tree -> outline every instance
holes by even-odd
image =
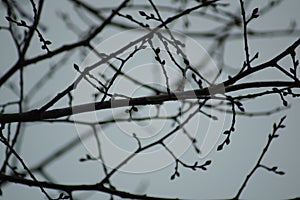
[[[241,198],[249,182],[256,182],[254,175],[258,169],[264,169],[278,175],[290,173],[264,159],[272,154],[271,144],[282,133],[288,120],[298,119],[292,115],[291,105],[298,107],[299,88],[298,55],[300,40],[296,21],[292,21],[290,27],[273,28],[269,23],[279,24],[284,15],[292,16],[292,12],[284,14],[284,5],[292,5],[293,1],[269,1],[261,5],[253,1],[242,1],[230,2],[219,0],[199,0],[195,1],[173,0],[166,2],[150,1],[134,2],[126,0],[103,6],[101,2],[92,2],[76,0],[61,1],[55,5],[53,1],[31,0],[24,5],[19,2],[2,0],[0,37],[5,45],[1,45],[3,54],[0,80],[1,112],[0,116],[1,128],[0,138],[1,144],[1,194],[21,198],[21,188],[15,184],[23,186],[36,198],[59,199],[85,199],[96,194],[103,198],[157,199],[188,198]],[[230,151],[239,157],[248,157],[247,163],[242,162],[238,164],[234,157],[227,157]],[[191,173],[204,179],[197,179],[200,188],[194,189]],[[229,175],[235,173],[232,181],[221,179],[217,174]],[[215,197],[205,193],[204,186],[216,191]],[[278,18],[264,23],[263,19],[273,13]],[[282,152],[292,152],[290,143],[288,147],[276,147]],[[218,192],[229,187],[236,189],[229,192],[231,196]],[[150,186],[149,177],[156,177],[158,185]],[[288,191],[297,191],[283,188],[284,194],[281,198],[290,198]],[[269,126],[273,127],[267,137],[263,134]],[[227,166],[217,165],[220,159],[224,159]],[[246,121],[244,117],[253,119],[246,125],[240,125]],[[10,187],[18,187],[13,194],[8,191]],[[258,193],[248,197],[261,197],[266,194]],[[178,191],[167,190],[175,185]],[[275,163],[284,158],[276,156]],[[258,187],[267,187],[262,183],[258,183]],[[266,189],[266,193],[279,194]],[[225,186],[215,188],[218,183]],[[178,195],[183,190],[186,194]],[[206,173],[211,177],[205,179]],[[249,131],[244,131],[256,125]],[[270,124],[265,122],[276,121]],[[260,23],[264,25],[255,27]],[[257,144],[252,143],[258,139]]]

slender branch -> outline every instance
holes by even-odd
[[[147,34],[135,40],[124,46],[118,50],[112,53],[111,54],[90,66],[86,67],[83,73],[81,73],[79,77],[71,84],[64,90],[61,92],[46,104],[40,108],[40,111],[45,111],[70,92],[76,88],[78,84],[85,76],[85,74],[94,69],[102,64],[106,63],[111,59],[122,53],[127,50],[134,45],[146,40],[147,38],[152,37],[153,34],[161,28],[167,24],[168,24],[185,15],[189,14],[189,13],[202,7],[206,7],[213,4],[219,0],[212,0],[210,1],[206,1],[203,3],[185,10],[182,12],[169,18],[155,28]],[[117,13],[122,7],[123,6],[119,6],[119,8],[114,12],[112,13]]]
[[[279,136],[280,135],[276,134],[278,130],[285,127],[283,124],[284,119],[285,121],[286,116],[283,116],[278,124],[278,126],[275,122],[273,125],[273,130],[272,134],[269,134],[267,143],[262,152],[256,164],[249,174],[246,177],[246,178],[242,184],[236,195],[233,199],[238,199],[245,188],[250,179],[257,169],[260,167],[267,169],[268,171],[272,171],[277,174],[281,175],[285,174],[280,171],[276,171],[277,169],[277,167],[270,168],[265,166],[261,164],[262,160],[269,148],[273,140],[279,137]]]
[[[13,148],[6,140],[1,134],[0,141],[7,146],[12,154],[16,157],[23,167],[33,180],[33,182],[38,182],[38,180],[30,170],[27,166],[24,161],[19,155]],[[43,193],[44,193],[46,197],[50,200],[52,200],[52,199],[42,186],[38,186],[42,192]],[[0,177],[2,176],[2,173],[0,173]],[[2,180],[2,178],[0,178],[0,180]]]
[[[19,59],[19,61],[11,68],[10,68],[8,72],[3,75],[0,79],[0,86],[4,84],[21,66],[24,67],[29,66],[27,65],[32,64],[45,59],[50,58],[63,52],[65,52],[76,48],[81,46],[85,46],[98,34],[105,28],[107,24],[109,24],[115,15],[117,13],[113,12],[112,12],[110,16],[97,28],[91,33],[88,36],[88,37],[80,41],[76,42],[72,44],[64,45],[61,47],[53,51],[49,52],[46,54],[29,59],[25,60],[23,59]],[[129,0],[124,0],[116,10],[117,11],[125,7]]]
[[[243,32],[244,42],[244,46],[246,58],[246,66],[250,68],[251,67],[250,63],[250,59],[248,43],[247,24],[249,23],[247,23],[245,11],[244,4],[243,0],[240,0],[241,10],[242,14],[243,28],[244,34]]]

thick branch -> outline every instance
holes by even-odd
[[[95,184],[91,185],[69,185],[59,184],[47,182],[38,181],[34,181],[27,179],[17,177],[13,176],[3,175],[5,174],[0,174],[0,180],[3,180],[8,181],[14,183],[25,185],[32,187],[39,187],[52,189],[64,191],[68,192],[79,191],[97,191],[115,195],[123,198],[134,199],[144,199],[146,200],[150,199],[155,199],[170,200],[175,198],[169,198],[153,197],[151,196],[134,194],[122,191],[110,189],[100,185]]]
[[[229,86],[223,88],[223,84],[215,85],[211,87],[202,89],[171,93],[170,95],[166,94],[150,96],[127,99],[122,99],[93,103],[89,103],[76,106],[50,110],[44,112],[40,112],[37,110],[22,113],[4,114],[0,114],[0,123],[22,122],[37,121],[48,119],[53,119],[76,114],[100,110],[130,106],[150,105],[154,105],[161,104],[164,102],[191,99],[209,99],[214,98],[213,94],[223,94],[223,92],[231,92],[245,89],[267,87],[300,87],[300,83],[280,81],[271,81],[269,82],[255,82],[245,83]]]

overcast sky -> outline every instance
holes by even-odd
[[[300,105],[298,100],[286,98],[290,101],[291,108],[269,116],[255,117],[237,117],[236,131],[232,136],[230,145],[220,152],[216,152],[216,146],[202,158],[191,156],[192,147],[185,145],[184,141],[179,137],[176,144],[183,152],[178,151],[182,158],[193,163],[197,158],[202,162],[208,159],[213,161],[206,172],[201,171],[194,171],[180,167],[181,176],[173,181],[169,180],[174,171],[175,164],[162,152],[157,151],[158,154],[148,155],[148,160],[135,161],[134,167],[130,165],[111,179],[118,189],[157,196],[186,198],[190,199],[225,198],[230,198],[234,196],[245,178],[255,164],[261,152],[267,141],[267,136],[272,130],[273,123],[278,121],[283,115],[288,115],[285,122],[286,128],[279,132],[280,138],[273,142],[263,161],[268,167],[277,166],[287,174],[279,176],[261,169],[256,172],[249,182],[241,197],[248,199],[281,199],[299,196],[300,175],[299,170],[300,166],[299,147],[299,113]],[[33,166],[56,149],[84,132],[90,131],[88,127],[60,124],[29,123],[22,136],[21,155],[29,166]],[[46,168],[54,180],[61,183],[84,184],[96,183],[101,173],[100,163],[94,162],[79,163],[78,159],[84,157],[86,153],[93,151],[94,142],[88,140],[56,161]],[[73,7],[66,1],[45,1],[45,8],[41,22],[48,28],[45,37],[50,39],[53,43],[50,48],[54,49],[62,44],[77,40],[77,36],[70,31],[66,30],[65,24],[59,18],[59,13],[68,11],[71,17],[77,18],[74,12],[70,11]],[[83,66],[95,58],[77,54],[72,55],[69,61],[59,68],[53,79],[49,81],[48,85],[31,101],[30,108],[37,108],[73,81],[77,75],[73,68],[73,63],[77,63]],[[299,9],[300,1],[296,0],[286,0],[272,11],[251,23],[251,27],[260,30],[274,30],[287,28],[293,19],[300,25]],[[135,142],[124,144],[130,134],[132,126],[143,132],[145,139],[159,137],[151,134],[163,132],[169,124],[161,124],[152,121],[151,124],[120,124],[115,128],[102,128],[98,130],[119,148],[130,151]],[[261,63],[277,55],[296,40],[297,36],[269,38],[250,38],[250,47],[252,56],[259,50],[259,58],[255,64]],[[128,40],[144,33],[136,31],[121,33],[120,29],[113,28],[103,32],[97,47],[107,50],[117,48],[122,41],[125,45]],[[13,64],[17,56],[11,40],[5,31],[0,30],[0,58],[1,62],[0,76]],[[38,189],[12,184],[3,189],[3,199],[45,199]],[[225,47],[225,61],[233,70],[242,64],[244,57],[243,45],[242,40],[232,40]],[[282,105],[279,95],[262,97],[245,103],[246,110],[252,112],[268,110]],[[164,82],[163,77],[157,77],[150,69],[145,67],[145,58],[141,56],[140,59],[135,60],[134,67],[130,73],[151,84]],[[25,70],[25,93],[33,86],[44,71],[44,67],[49,66],[60,58],[58,57],[50,61],[44,61]],[[130,93],[138,96],[145,94],[139,88],[135,88],[127,82],[120,81],[114,91],[121,92],[133,87]],[[203,51],[204,55],[210,41],[194,38],[192,47],[198,51],[189,50],[192,57],[194,52]],[[229,128],[231,115],[226,114],[221,124],[211,124],[204,129],[213,134],[219,125],[224,130]],[[8,88],[2,87],[0,91],[0,104],[18,99]],[[278,74],[267,71],[250,78],[255,81],[282,78]],[[194,17],[190,17],[191,31],[210,26],[207,21],[198,21]],[[187,128],[198,135],[204,126],[199,122],[200,118],[196,118]],[[108,198],[107,194],[83,192],[83,196],[87,195],[88,199]],[[35,55],[41,53],[40,45],[36,39],[28,55]],[[105,155],[111,162],[112,167],[118,153],[107,147],[109,152]],[[80,101],[86,99],[84,86],[75,93],[75,99]],[[1,6],[0,11],[0,25],[6,25],[5,18],[6,12]],[[248,10],[265,5],[265,1],[253,1]],[[112,5],[118,5],[115,1],[100,3],[92,1],[96,7]],[[239,5],[238,1],[226,1],[234,4],[226,9],[237,10]],[[175,108],[168,104],[162,111],[170,113]],[[15,74],[10,81],[17,83],[19,77]],[[147,113],[154,113],[156,109],[145,108]],[[105,120],[105,111],[96,116]],[[66,106],[66,101],[62,101],[55,106]],[[116,116],[124,112],[117,110],[112,114]],[[221,137],[216,141],[218,145],[225,138]],[[78,20],[83,30],[87,26]],[[78,119],[88,119],[89,116],[79,116]],[[30,11],[30,5],[25,5],[26,10]],[[5,151],[1,145],[0,152]],[[6,111],[16,111],[12,108]],[[153,166],[154,170],[146,167]],[[174,77],[178,76],[174,71]],[[197,59],[197,54],[193,57]]]

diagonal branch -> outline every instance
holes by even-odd
[[[135,194],[123,191],[118,190],[114,190],[106,187],[95,184],[91,185],[70,185],[58,184],[49,182],[39,181],[34,181],[27,179],[17,177],[13,176],[9,176],[4,174],[0,174],[0,180],[8,181],[14,183],[30,186],[28,187],[39,187],[58,190],[64,191],[68,193],[70,193],[74,191],[98,191],[118,196],[124,198],[128,199],[155,200],[159,199],[164,200],[180,200],[177,198],[170,198],[156,197],[152,196]]]
[[[120,99],[116,100],[112,99],[108,101],[93,103],[82,104],[76,106],[50,110],[43,112],[39,112],[38,110],[34,110],[27,112],[22,113],[4,114],[0,114],[0,123],[22,122],[37,121],[48,119],[61,118],[59,117],[70,116],[76,114],[100,110],[115,108],[125,107],[130,106],[153,105],[161,104],[165,102],[172,101],[184,100],[189,99],[217,99],[219,98],[211,95],[216,94],[223,94],[223,84],[219,84],[211,87],[195,90],[190,90],[182,92],[176,92],[169,94],[171,95],[166,94],[133,98],[129,99]],[[225,92],[231,92],[246,89],[268,87],[295,87],[300,88],[300,83],[281,81],[271,81],[267,82],[252,82],[239,84],[225,87]]]

